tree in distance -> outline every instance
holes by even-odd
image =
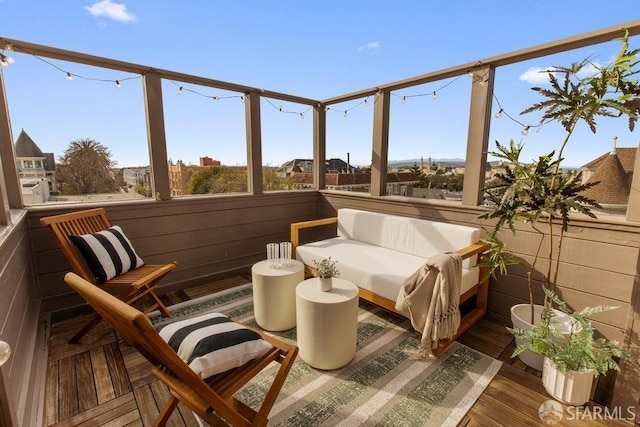
[[[65,195],[77,195],[97,193],[109,193],[117,191],[117,185],[113,171],[116,162],[111,160],[111,154],[108,149],[96,140],[86,138],[72,141],[59,160],[57,167],[57,178],[61,186],[61,193]]]

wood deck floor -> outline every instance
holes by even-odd
[[[132,348],[118,339],[112,329],[103,322],[81,340],[80,344],[70,345],[66,342],[90,317],[84,316],[52,324],[51,331],[45,403],[45,426],[150,426],[168,397],[168,390],[149,373],[150,364]],[[500,317],[488,315],[460,338],[459,342],[504,362],[499,372],[459,425],[464,426],[543,425],[538,414],[539,406],[549,398],[541,384],[540,373],[509,357],[514,345],[511,335],[505,330],[506,322]],[[250,282],[250,276],[235,276],[230,278],[163,296],[167,305],[202,296],[230,287]],[[198,426],[191,412],[180,404],[167,426]],[[633,423],[615,420],[597,421],[586,419],[582,421],[566,419],[557,425],[577,426],[582,425],[633,425]],[[591,410],[598,405],[588,404]]]

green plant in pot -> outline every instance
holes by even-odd
[[[337,267],[337,261],[331,260],[333,258],[329,257],[318,261],[312,260],[315,266],[313,270],[314,276],[318,277],[320,281],[320,289],[323,291],[330,291],[332,288],[332,278],[339,275],[339,271]]]
[[[538,128],[555,121],[566,131],[558,149],[529,162],[521,158],[523,144],[512,141],[506,146],[496,141],[496,151],[489,153],[507,164],[506,171],[497,176],[483,189],[488,210],[478,218],[495,221],[487,234],[491,248],[483,263],[489,267],[490,275],[495,278],[497,273],[506,274],[510,265],[523,264],[503,241],[501,237],[503,230],[508,229],[515,235],[519,227],[528,227],[538,238],[533,258],[526,272],[529,302],[524,307],[516,306],[520,313],[516,317],[512,307],[512,319],[533,326],[542,315],[545,305],[535,305],[534,272],[539,272],[543,277],[540,281],[544,289],[554,291],[556,287],[564,235],[568,229],[572,213],[579,213],[595,218],[592,209],[600,207],[595,201],[583,195],[585,190],[598,183],[582,184],[581,173],[562,171],[563,153],[579,122],[585,123],[594,134],[597,130],[596,119],[600,117],[627,117],[629,130],[633,131],[640,112],[640,86],[634,78],[639,72],[636,56],[639,50],[629,50],[628,40],[625,35],[617,57],[607,66],[596,65],[588,58],[569,67],[554,67],[549,73],[550,86],[531,88],[544,98],[520,114],[543,112]],[[529,365],[541,371],[543,358],[524,357],[532,355],[523,353],[519,357]],[[587,67],[597,70],[594,74],[582,78],[583,72]],[[548,260],[546,268],[541,272],[537,268],[541,259]],[[553,233],[559,222],[560,228]]]
[[[566,304],[552,290],[545,289],[546,305],[539,323],[531,329],[508,328],[513,335],[521,340],[521,344],[514,350],[514,356],[525,351],[529,351],[542,356],[544,360],[542,381],[548,393],[556,399],[572,405],[581,405],[589,400],[593,378],[606,373],[610,369],[619,370],[618,360],[623,359],[638,364],[628,351],[619,349],[617,342],[594,337],[595,330],[588,318],[595,314],[618,308],[606,306],[587,307],[577,311],[571,311]],[[557,312],[564,314],[565,319],[569,319],[571,332],[567,334],[560,333],[560,321],[557,316]],[[552,310],[552,305],[558,308]]]

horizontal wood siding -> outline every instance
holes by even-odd
[[[5,389],[0,391],[0,395],[8,400],[2,403],[3,408],[8,408],[12,422],[16,425],[36,425],[38,414],[42,409],[41,401],[43,396],[44,372],[46,365],[46,343],[44,339],[44,325],[40,317],[40,299],[32,266],[31,250],[25,212],[13,219],[14,223],[9,226],[4,226],[0,244],[0,295],[0,339],[9,343],[12,349],[11,358],[1,367],[2,385]]]
[[[313,219],[318,216],[318,193],[314,191],[271,193],[257,196],[249,195],[221,196],[175,199],[169,201],[132,204],[104,205],[110,223],[120,225],[131,240],[134,247],[146,263],[162,263],[176,260],[180,265],[160,283],[160,293],[189,284],[205,281],[212,276],[249,267],[257,261],[265,258],[265,245],[270,242],[289,241],[289,223]],[[80,298],[71,291],[63,281],[63,277],[70,267],[48,229],[40,225],[40,218],[68,211],[84,209],[89,206],[78,206],[72,209],[63,207],[32,210],[28,218],[33,240],[33,254],[45,311],[58,311],[82,304]]]

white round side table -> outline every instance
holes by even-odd
[[[300,357],[307,363],[316,368],[326,370],[336,369],[349,363],[355,355],[357,342],[358,292],[357,286],[346,280],[338,278],[333,278],[332,290],[324,292],[320,290],[320,282],[318,278],[312,278],[304,281],[296,287],[297,333],[297,342]]]
[[[252,276],[254,311],[256,322],[264,329],[270,331],[282,331],[290,329],[296,326],[295,288],[304,278],[304,265],[296,260],[292,260],[290,265],[277,268],[269,267],[268,261],[264,260],[252,265]]]

